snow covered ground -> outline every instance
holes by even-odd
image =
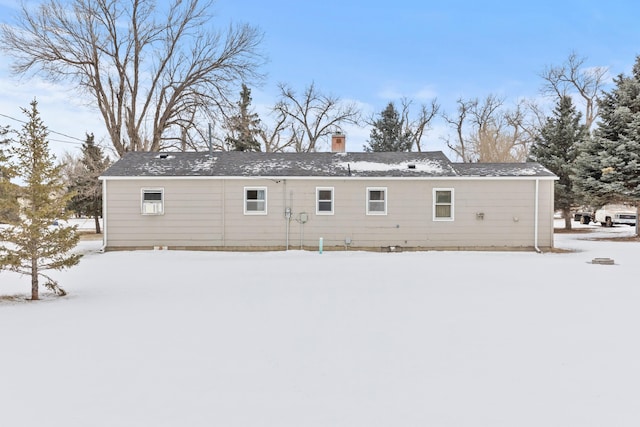
[[[76,268],[56,274],[69,296],[62,298],[48,297],[36,303],[22,301],[29,291],[28,278],[0,272],[0,294],[17,297],[0,299],[0,426],[95,427],[191,426],[305,426],[589,427],[640,425],[640,281],[640,242],[593,240],[597,237],[633,235],[632,227],[575,226],[593,229],[591,233],[556,234],[556,247],[574,250],[567,253],[424,252],[420,253],[308,252],[239,253],[152,251],[99,253],[100,241],[83,240],[77,249],[87,254]],[[592,265],[592,258],[613,257],[616,265]]]

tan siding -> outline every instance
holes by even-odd
[[[287,243],[287,223],[290,248],[316,248],[321,236],[326,248],[345,247],[345,239],[351,239],[352,248],[372,248],[394,246],[410,248],[483,248],[532,247],[535,243],[534,232],[535,180],[396,180],[392,181],[336,179],[330,180],[289,180],[241,179],[213,180],[160,180],[108,181],[107,246],[186,246],[215,247],[231,249],[253,247],[284,248]],[[553,181],[540,181],[539,220],[539,247],[551,247],[553,240]],[[433,221],[433,188],[454,188],[454,221]],[[165,188],[165,214],[160,216],[145,216],[140,214],[140,188]],[[267,187],[267,215],[244,215],[244,188],[248,187]],[[366,191],[367,187],[387,187],[387,215],[366,215]],[[334,215],[316,215],[316,187],[334,187]],[[292,219],[288,224],[284,215],[286,207],[291,207]],[[308,221],[304,226],[299,222],[301,213],[307,213]],[[477,213],[484,213],[484,219],[478,219]]]
[[[136,246],[199,246],[220,244],[222,232],[220,217],[222,196],[221,181],[207,180],[145,180],[123,181],[108,181],[107,206],[108,210],[106,218],[107,230],[107,246]],[[141,188],[164,188],[164,215],[141,215]]]
[[[225,246],[285,246],[285,240],[283,222],[283,209],[281,209],[281,185],[270,180],[253,179],[255,180],[227,180],[226,185],[225,212]],[[265,187],[267,191],[267,215],[259,214],[244,214],[244,187]]]

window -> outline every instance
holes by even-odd
[[[320,215],[330,215],[334,213],[333,195],[334,191],[333,187],[327,188],[316,187],[317,205],[316,213]]]
[[[245,187],[244,191],[245,193],[245,205],[244,214],[267,214],[267,189],[264,187],[255,188],[257,187]]]
[[[434,203],[433,218],[434,221],[450,221],[454,219],[454,189],[433,189],[433,196]]]
[[[386,215],[387,211],[386,196],[386,188],[367,188],[367,215]]]
[[[142,189],[142,215],[161,215],[164,213],[163,204],[164,199],[163,194],[163,189]]]

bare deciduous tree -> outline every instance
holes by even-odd
[[[410,139],[418,152],[422,152],[422,139],[426,132],[431,129],[431,122],[438,114],[440,107],[436,99],[431,100],[431,102],[428,106],[424,104],[421,105],[417,117],[412,118],[410,108],[414,101],[403,98],[401,102],[401,110],[400,112],[401,120],[405,134],[409,135]]]
[[[467,163],[473,161],[467,146],[467,139],[464,133],[465,131],[465,126],[469,112],[477,101],[478,100],[466,101],[461,98],[456,101],[457,105],[457,115],[453,116],[443,113],[443,119],[455,130],[455,139],[453,142],[450,137],[446,137],[445,141],[448,147],[459,157],[461,161]]]
[[[558,66],[548,66],[542,71],[540,75],[545,81],[542,91],[544,95],[552,95],[560,99],[564,96],[576,91],[582,99],[585,105],[585,109],[584,118],[587,129],[590,129],[598,115],[598,107],[597,102],[608,72],[608,68],[604,67],[594,67],[584,68],[586,58],[572,52],[564,63]]]
[[[206,150],[223,151],[227,151],[227,143],[225,145],[224,134],[220,132],[220,124],[225,123],[228,117],[228,110],[221,105],[216,108],[209,109],[202,115],[193,114],[191,121],[198,124],[188,129],[183,128],[179,140],[175,139],[174,148],[180,151],[201,151]]]
[[[179,141],[184,134],[182,130],[194,128],[193,118],[199,112],[228,101],[229,94],[242,82],[261,77],[256,71],[263,61],[258,49],[263,34],[250,25],[231,26],[225,31],[212,30],[211,12],[214,0],[174,0],[168,5],[160,4],[155,0],[72,0],[68,2],[49,0],[35,9],[23,5],[17,26],[2,24],[0,31],[1,48],[14,57],[13,71],[18,74],[33,72],[53,81],[60,80],[75,83],[84,94],[88,94],[101,114],[115,150],[120,156],[127,151],[157,151]]]
[[[443,114],[444,119],[455,130],[456,140],[446,139],[447,146],[457,154],[463,162],[521,162],[526,160],[528,152],[534,134],[534,130],[526,102],[520,102],[514,110],[505,110],[504,105],[504,100],[493,95],[489,95],[481,102],[477,99],[468,100],[458,99],[458,111],[456,116],[450,116]]]
[[[288,124],[287,125],[288,118],[285,114],[274,111],[276,117],[271,127],[262,122],[258,136],[266,152],[282,152],[294,146],[296,141],[296,134],[294,130],[290,132],[286,132]]]
[[[286,126],[290,131],[288,146],[292,146],[296,152],[312,152],[316,151],[317,140],[336,131],[342,131],[341,126],[345,124],[360,124],[360,111],[354,103],[345,103],[336,97],[325,95],[317,91],[315,84],[311,83],[299,98],[294,90],[285,84],[279,84],[280,99],[275,106],[274,110],[278,116],[286,118]]]

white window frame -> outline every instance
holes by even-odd
[[[366,215],[387,215],[388,194],[387,187],[367,187],[366,192]],[[370,203],[373,201],[369,199],[372,191],[379,191],[383,192],[384,197],[383,204],[383,211],[371,210],[370,207]],[[372,202],[381,202],[376,200]]]
[[[454,221],[455,207],[455,193],[454,188],[434,188],[432,193],[433,197],[433,221]],[[450,217],[436,217],[437,206],[450,206]],[[451,199],[450,203],[438,203],[437,198],[437,192],[450,192],[451,195]]]
[[[165,196],[164,195],[164,188],[141,188],[141,215],[163,215],[164,213]],[[153,193],[160,193],[160,201],[152,200],[145,200],[145,194],[150,194]]]
[[[267,187],[244,187],[243,193],[244,215],[267,215]],[[249,200],[247,197],[249,191],[264,191],[264,199],[262,200],[261,199]],[[262,201],[264,203],[264,210],[250,210],[247,205],[249,201],[258,202]]]
[[[316,187],[316,215],[334,215],[335,195],[334,187]],[[331,197],[329,200],[325,199],[320,199],[320,191],[330,191]],[[331,206],[331,210],[320,210],[320,202],[330,202]]]

